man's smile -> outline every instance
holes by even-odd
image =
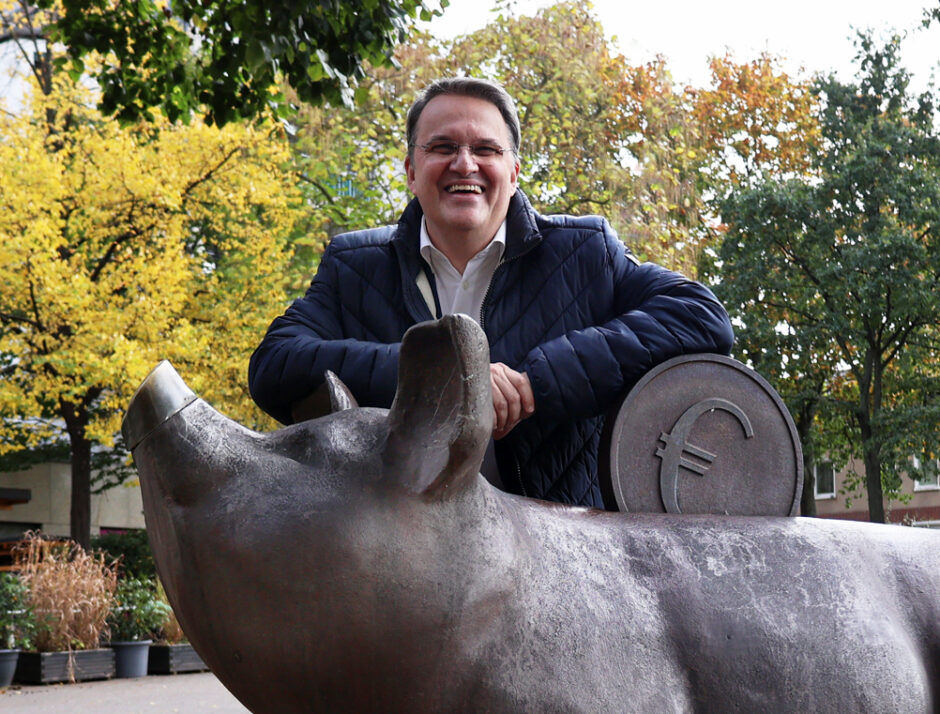
[[[467,184],[456,184],[447,187],[445,190],[449,193],[462,193],[483,194],[485,190],[483,187],[477,185]]]

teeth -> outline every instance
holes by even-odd
[[[453,185],[446,188],[449,193],[466,192],[479,194],[483,194],[483,190],[480,186],[474,185]]]

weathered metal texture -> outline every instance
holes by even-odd
[[[712,354],[680,356],[649,371],[627,395],[612,427],[610,459],[614,496],[620,511],[655,513],[707,513],[731,515],[797,515],[803,479],[801,446],[791,416],[779,396],[761,376],[732,358]]]
[[[264,435],[248,431],[196,399],[169,415],[157,414],[134,453],[141,477],[148,528],[161,577],[184,629],[204,660],[228,688],[253,712],[811,712],[938,711],[940,700],[940,534],[919,529],[797,518],[615,513],[549,504],[501,493],[476,473],[492,426],[486,345],[472,320],[450,317],[414,328],[402,344],[400,393],[391,411],[353,408]],[[164,370],[142,390],[178,389]]]

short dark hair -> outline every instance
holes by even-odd
[[[409,110],[406,122],[406,136],[409,156],[415,147],[417,125],[421,114],[428,103],[437,96],[446,95],[458,95],[482,99],[491,103],[499,110],[509,131],[513,151],[518,157],[520,148],[521,136],[520,124],[514,100],[502,86],[487,80],[469,77],[455,77],[438,79],[425,88],[419,95]]]

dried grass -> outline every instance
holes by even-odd
[[[116,569],[106,564],[104,554],[90,555],[78,545],[43,539],[38,533],[26,533],[25,543],[16,552],[17,564],[22,579],[29,589],[28,600],[37,618],[37,629],[34,645],[39,652],[66,651],[97,648],[106,629],[106,618],[112,606],[117,580]]]

